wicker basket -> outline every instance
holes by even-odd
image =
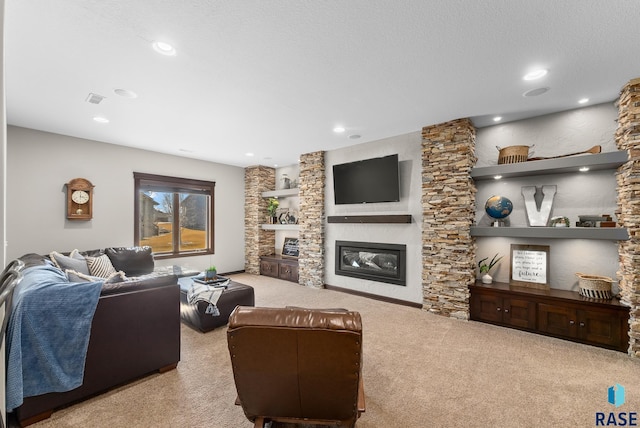
[[[522,145],[518,145],[514,146],[510,146],[502,148],[495,146],[499,151],[498,164],[506,164],[522,162],[526,162],[528,158],[530,146]]]
[[[611,278],[603,276],[582,274],[583,273],[576,273],[576,275],[579,279],[580,294],[585,297],[600,299],[613,299],[611,285],[613,281]]]

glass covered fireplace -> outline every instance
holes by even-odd
[[[335,274],[406,286],[406,245],[379,243],[344,241],[336,241],[336,249]]]

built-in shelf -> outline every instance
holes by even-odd
[[[412,222],[412,218],[410,214],[405,215],[357,215],[335,216],[327,216],[328,223],[376,223],[380,224],[385,223],[407,224]]]
[[[582,239],[611,240],[615,241],[622,240],[629,240],[628,229],[620,228],[574,227],[493,227],[471,226],[471,236],[478,237],[497,237],[520,238],[566,239]]]
[[[262,192],[262,197],[266,198],[271,197],[277,198],[279,197],[283,197],[298,196],[299,192],[299,188],[292,188],[290,189],[284,189],[269,191]]]
[[[591,170],[599,170],[614,169],[628,161],[628,153],[625,151],[618,151],[605,153],[573,156],[556,159],[540,160],[473,168],[470,174],[474,180],[492,180],[495,176],[499,175],[505,178],[528,176],[578,172],[579,168],[583,167],[587,167]]]
[[[299,225],[297,224],[262,224],[262,229],[267,230],[294,230],[298,231],[299,229]]]

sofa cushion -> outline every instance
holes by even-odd
[[[112,264],[108,256],[106,254],[98,257],[88,257],[86,258],[89,269],[89,273],[90,275],[102,278],[106,278],[110,275],[116,272],[116,270]]]
[[[77,250],[73,250],[68,257],[64,255],[55,251],[51,252],[49,256],[53,262],[59,269],[63,271],[67,270],[72,270],[86,274],[90,273],[86,259]]]
[[[105,253],[109,258],[115,269],[119,271],[124,271],[127,276],[138,276],[152,273],[154,269],[154,261],[151,247],[147,246],[141,247],[111,247],[105,249]]]

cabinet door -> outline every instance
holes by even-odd
[[[622,343],[623,334],[622,329],[624,325],[618,312],[616,311],[593,311],[585,310],[578,313],[578,333],[580,338],[590,343],[625,349],[626,345]]]
[[[502,314],[502,299],[500,296],[489,294],[473,292],[471,297],[470,316],[472,320],[501,323],[503,319]]]
[[[281,263],[279,267],[279,278],[284,280],[296,282],[298,281],[298,270],[296,266],[289,264]]]
[[[556,336],[560,336],[570,338],[577,338],[577,314],[575,310],[571,308],[542,303],[538,303],[538,330],[544,333]]]
[[[260,262],[260,274],[262,275],[269,276],[277,278],[279,275],[278,263],[276,261],[262,260]]]
[[[527,300],[514,298],[503,298],[502,306],[503,308],[503,322],[507,325],[524,329],[535,329],[536,325],[536,303]]]

